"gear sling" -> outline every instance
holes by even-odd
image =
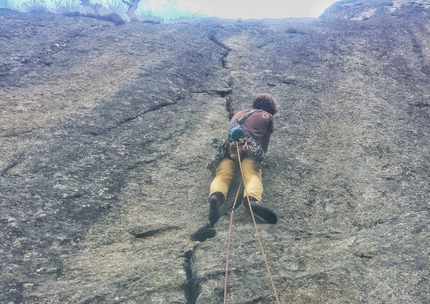
[[[260,163],[264,154],[263,150],[257,142],[250,136],[243,131],[242,126],[243,122],[257,110],[252,110],[235,122],[231,123],[229,133],[229,138],[222,146],[223,154],[223,158],[216,168],[216,175],[211,184],[210,189],[210,195],[218,192],[219,193],[223,194],[222,204],[227,196],[229,186],[233,177],[239,167],[238,160],[239,162],[238,155],[239,152],[243,171],[245,187],[244,200],[247,195],[260,202],[261,202],[263,190],[262,180],[262,175]],[[242,130],[243,134],[239,137],[237,141],[231,136],[232,130],[231,132],[232,127],[237,130],[239,129],[239,125]]]

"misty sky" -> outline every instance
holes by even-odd
[[[171,19],[186,18],[191,16],[198,17],[216,17],[230,19],[253,19],[276,18],[276,19],[289,18],[318,17],[327,8],[337,0],[140,0],[137,13],[141,15],[148,14],[167,20]],[[23,4],[28,3],[32,4],[43,3],[50,9],[60,5],[71,5],[79,4],[81,0],[3,0],[15,7],[22,7]],[[90,0],[90,3],[100,3],[108,7],[113,6],[123,10],[125,7],[121,0]]]
[[[296,18],[305,17],[317,17],[328,7],[337,1],[335,0],[259,0],[261,1],[253,0],[178,0],[182,5],[192,7],[197,10],[201,11],[205,14],[222,18],[231,18],[235,19],[239,18],[246,19],[277,18],[285,18],[292,17]],[[158,2],[161,0],[147,0],[148,4],[152,2]]]

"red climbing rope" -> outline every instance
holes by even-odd
[[[258,230],[251,204],[249,197],[250,196],[246,196],[248,203],[249,208],[252,218],[255,229],[256,236],[260,247],[261,252],[266,268],[272,287],[273,291],[276,301],[277,304],[281,304],[278,295],[270,269],[265,251]],[[241,161],[239,148],[237,146],[238,160],[238,161],[242,178],[242,180],[244,184],[244,191],[246,194],[246,187],[244,182],[244,178],[242,166]]]
[[[230,223],[228,235],[227,250],[226,265],[225,269],[224,290],[224,302],[222,303],[226,304],[227,302],[227,292],[228,276],[229,264],[230,252],[231,238],[232,232],[233,220],[234,212],[238,197],[242,184],[241,182],[240,184],[237,191],[233,205],[230,217]]]
[[[231,214],[230,219],[230,223],[228,235],[227,253],[225,273],[224,288],[224,304],[228,303],[227,302],[227,292],[228,274],[230,253],[230,249],[232,229],[233,219],[234,212],[238,197],[241,187],[244,182],[244,178],[243,173],[241,162],[239,147],[237,146],[238,161],[242,178],[242,181],[238,188],[233,205]],[[281,304],[274,282],[273,277],[271,273],[267,258],[258,230],[257,225],[252,208],[250,201],[247,195],[249,209],[251,214],[255,229],[256,235],[260,248],[261,252],[271,284],[276,301],[277,304]]]

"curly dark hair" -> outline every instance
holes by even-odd
[[[255,109],[260,109],[265,111],[273,115],[275,115],[278,111],[278,105],[274,98],[270,94],[266,93],[260,93],[262,94],[257,94],[254,100],[253,101],[252,107]]]

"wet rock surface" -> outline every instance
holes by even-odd
[[[366,20],[341,20],[333,18],[252,21],[200,20],[165,24],[133,23],[118,25],[103,20],[38,13],[26,14],[0,9],[0,197],[0,238],[1,248],[0,303],[222,303],[229,214],[225,214],[211,230],[208,225],[208,189],[212,176],[206,167],[216,151],[209,145],[213,138],[224,138],[230,113],[248,106],[256,92],[268,92],[275,96],[281,105],[263,173],[265,191],[262,202],[278,213],[278,225],[267,225],[257,219],[257,226],[281,303],[428,303],[430,267],[429,214],[430,124],[429,11],[425,9],[394,16],[380,13]],[[250,215],[242,205],[235,211],[228,286],[228,303],[276,303]],[[235,182],[226,208],[232,203]]]

